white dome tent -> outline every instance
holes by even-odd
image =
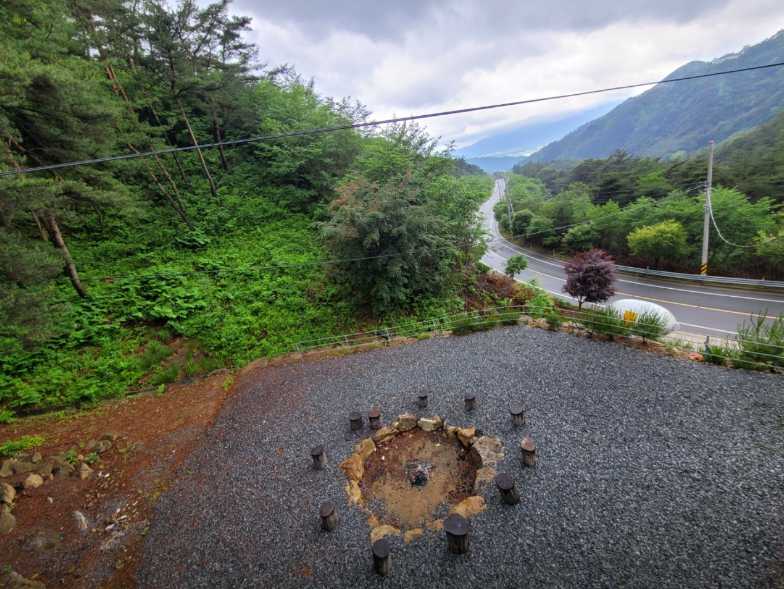
[[[679,328],[679,324],[673,314],[667,309],[657,304],[647,301],[635,299],[622,299],[613,302],[608,306],[623,315],[627,312],[631,312],[639,316],[646,313],[655,313],[663,320],[666,333],[671,333]]]

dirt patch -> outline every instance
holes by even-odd
[[[459,442],[441,431],[429,432],[416,429],[409,432],[400,434],[378,445],[377,450],[366,460],[360,486],[365,504],[378,518],[381,523],[404,529],[420,528],[445,515],[450,506],[458,503],[473,493],[479,459],[476,453],[463,447]]]
[[[41,581],[52,587],[134,587],[136,570],[152,507],[174,478],[178,466],[196,445],[217,414],[228,394],[231,375],[223,371],[189,385],[173,385],[161,396],[143,395],[106,403],[94,410],[75,414],[29,418],[0,428],[0,442],[26,435],[43,435],[46,443],[38,450],[45,456],[65,452],[72,448],[80,448],[110,431],[119,436],[117,443],[93,465],[94,475],[85,480],[75,477],[54,478],[35,489],[25,490],[17,497],[13,511],[17,524],[11,533],[0,538],[0,565],[9,567],[27,578]],[[88,529],[80,530],[74,511],[84,514]]]

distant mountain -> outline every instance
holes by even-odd
[[[525,122],[507,130],[495,133],[472,144],[456,150],[454,154],[467,158],[475,158],[528,155],[550,142],[559,138],[583,124],[610,111],[620,101],[611,101],[587,110],[561,117],[535,120]]]
[[[468,163],[477,166],[487,173],[493,173],[511,170],[516,165],[525,162],[527,158],[526,156],[487,156],[488,157],[465,158]]]
[[[620,149],[634,155],[663,156],[693,152],[704,148],[710,139],[719,141],[768,121],[784,106],[784,67],[780,67],[670,84],[660,84],[638,96],[628,99],[605,115],[580,127],[559,140],[549,144],[531,156],[531,161],[574,160],[605,157]],[[673,72],[667,77],[682,77],[784,61],[784,30],[759,44],[709,62],[692,61]]]

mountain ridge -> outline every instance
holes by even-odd
[[[531,155],[530,161],[541,162],[568,159],[576,160],[605,157],[620,149],[634,155],[659,157],[687,154],[701,149],[712,139],[718,142],[764,123],[773,118],[784,104],[784,68],[753,71],[674,84],[659,84],[639,95],[628,99],[606,114],[583,125]],[[674,70],[665,79],[759,65],[784,61],[784,29],[758,44],[746,47],[735,53],[730,53],[710,61],[691,61]]]

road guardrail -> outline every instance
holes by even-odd
[[[731,286],[741,286],[776,289],[784,289],[784,281],[773,281],[769,280],[719,276],[693,274],[665,271],[620,265],[616,265],[616,269],[621,272],[635,274],[692,281],[708,284],[721,284]]]

